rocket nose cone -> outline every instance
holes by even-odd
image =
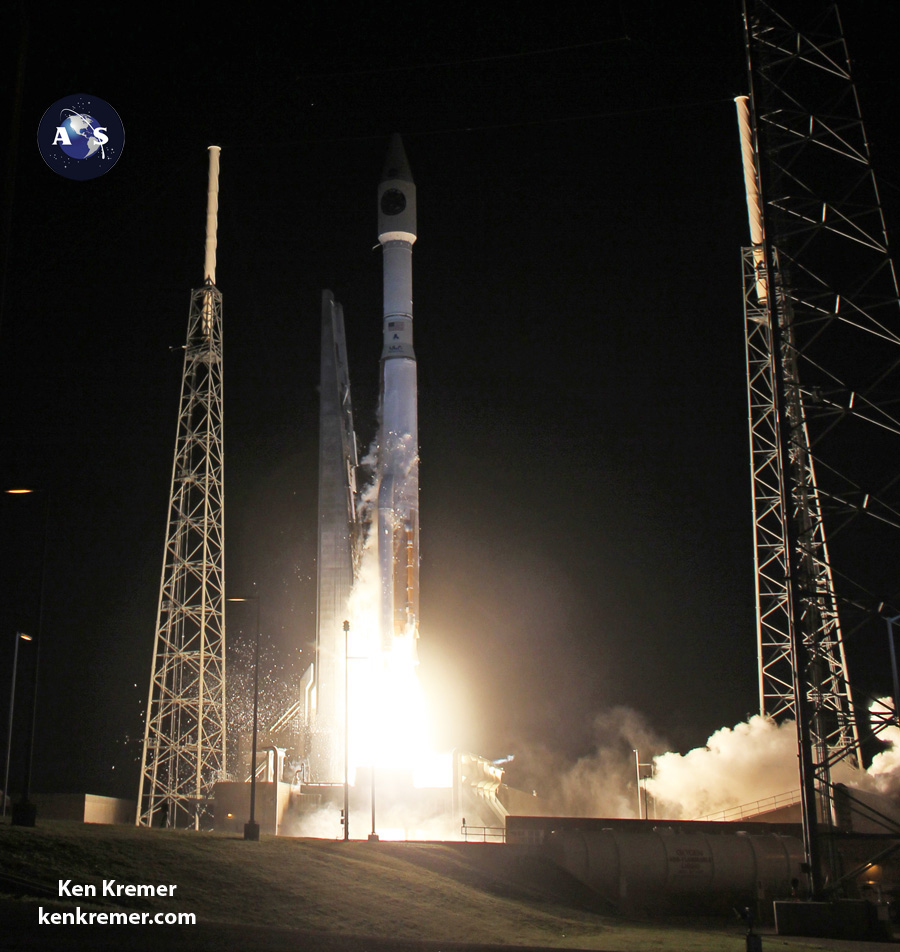
[[[413,182],[412,175],[401,137],[398,133],[394,133],[391,138],[387,153],[381,181],[398,180]]]

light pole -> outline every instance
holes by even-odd
[[[345,685],[344,724],[344,799],[343,822],[343,837],[345,841],[349,840],[349,697],[348,682],[349,660],[366,660],[364,656],[349,656],[349,648],[348,639],[350,627],[349,621],[344,620],[343,625],[345,640]],[[379,837],[376,832],[375,821],[375,755],[373,746],[371,769],[371,805],[372,829],[368,837],[368,841],[378,841]]]
[[[8,731],[3,789],[3,799],[2,816],[5,817],[10,800],[9,793],[9,778],[13,731],[15,691],[16,686],[19,640],[32,641],[32,636],[22,632],[16,632],[14,638],[14,652],[12,670]]]
[[[380,840],[376,831],[375,808],[375,764],[374,747],[373,752],[371,771],[371,811],[372,829],[367,839],[371,842]]]
[[[371,758],[371,823],[372,829],[367,839],[371,842],[380,840],[376,830],[375,793],[376,747],[373,739],[371,746],[372,755]]]
[[[649,819],[649,795],[646,786],[645,779],[641,774],[641,768],[650,768],[652,777],[652,763],[641,763],[638,749],[633,749],[635,761],[638,802],[638,819]]]
[[[348,683],[349,658],[348,643],[350,625],[348,620],[344,620],[343,625],[345,644],[345,662],[344,745],[344,782],[343,837],[344,841],[349,841],[349,706]]]
[[[17,495],[29,495],[43,493],[44,497],[43,530],[39,582],[37,628],[36,626],[34,663],[32,683],[32,704],[23,791],[21,801],[12,805],[11,825],[34,826],[36,821],[36,806],[29,800],[33,758],[37,705],[39,659],[42,629],[50,502],[50,492],[45,489],[18,487],[6,488],[6,494]]]
[[[260,643],[259,596],[229,597],[227,602],[256,602],[256,625],[254,663],[254,691],[251,768],[250,809],[250,819],[244,826],[244,840],[253,841],[258,841],[260,833],[259,825],[255,818],[255,797],[257,762],[258,714],[259,647]]]
[[[900,703],[900,683],[898,683],[898,678],[897,661],[894,640],[894,626],[900,619],[900,614],[892,617],[885,617],[886,622],[891,663],[893,691],[893,700],[894,706],[893,715],[893,719],[900,719],[900,710],[898,710],[898,703]]]

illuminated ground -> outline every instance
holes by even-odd
[[[4,949],[178,949],[355,950],[486,948],[492,946],[608,950],[612,952],[651,949],[675,952],[738,952],[745,947],[738,922],[629,921],[611,915],[565,874],[537,861],[515,862],[508,848],[481,844],[399,844],[265,838],[259,845],[224,836],[47,821],[33,831],[0,825],[0,914],[4,928]],[[177,898],[121,899],[114,908],[99,901],[42,898],[36,886],[14,889],[13,878],[43,885],[54,895],[60,878],[88,884],[115,877],[120,882],[178,884]],[[83,909],[196,913],[198,926],[37,926],[38,908],[66,911],[80,904]],[[826,945],[809,940],[790,940],[790,949],[863,949],[869,944],[851,943]],[[766,948],[788,947],[787,939],[766,938]],[[12,899],[14,892],[32,895]]]

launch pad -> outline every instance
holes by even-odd
[[[496,830],[503,839],[506,819],[512,813],[535,812],[537,799],[503,783],[503,768],[470,752],[456,751],[435,757],[426,769],[378,767],[358,766],[352,784],[315,782],[303,779],[300,771],[291,779],[286,779],[284,750],[270,747],[259,755],[262,768],[256,781],[256,812],[262,834],[340,838],[348,828],[347,838],[359,839],[375,834],[385,839],[416,840],[457,840],[476,835],[471,831]],[[220,782],[215,785],[215,831],[239,833],[249,812],[249,782]]]
[[[353,420],[343,310],[330,291],[323,292],[319,472],[317,630],[315,659],[298,686],[298,698],[278,726],[293,725],[292,755],[286,768],[277,748],[250,786],[259,789],[260,819],[268,832],[331,836],[387,836],[445,838],[473,826],[504,827],[509,806],[501,797],[502,772],[484,758],[453,754],[445,771],[450,780],[421,782],[415,776],[430,755],[423,730],[423,708],[416,669],[419,628],[419,543],[417,373],[412,327],[412,246],[417,237],[415,185],[399,137],[393,138],[377,195],[378,241],[383,254],[384,288],[378,437],[370,452],[374,476],[367,486],[358,485],[359,454]],[[758,519],[757,575],[774,583],[758,604],[760,619],[782,618],[763,604],[770,598],[788,621],[779,641],[760,641],[761,709],[773,718],[792,714],[798,721],[809,703],[823,697],[825,714],[811,721],[813,745],[801,739],[801,753],[823,757],[821,763],[802,761],[805,864],[819,875],[816,797],[836,811],[838,799],[830,778],[830,750],[842,759],[858,746],[828,564],[809,447],[796,442],[805,411],[790,347],[771,335],[748,356],[748,379],[764,379],[767,401],[750,406],[760,416],[750,421],[772,478],[755,484],[755,509],[775,518],[775,529]],[[748,348],[756,330],[773,331],[791,324],[770,310],[781,275],[760,270],[773,255],[755,236],[745,259]],[[808,572],[795,592],[789,568],[797,546],[796,527],[790,524],[792,481],[803,489],[811,544],[803,553]],[[219,782],[214,790],[217,829],[229,829],[246,815],[247,783]],[[563,845],[570,865],[597,848],[602,855],[610,838],[601,835],[595,845],[571,836]],[[807,681],[799,664],[807,651],[820,652],[825,688]],[[681,842],[676,849],[686,850],[684,868],[707,862],[702,848]],[[822,623],[803,641],[794,616]],[[759,179],[759,154],[748,154],[747,180]],[[749,107],[743,103],[742,140],[752,141]],[[805,616],[792,606],[810,604],[810,592],[825,594]],[[761,505],[773,483],[779,482],[777,506]],[[792,388],[783,421],[781,374]],[[780,569],[766,577],[764,567],[775,559]],[[765,681],[777,668],[776,691]],[[775,422],[795,420],[792,433]],[[792,472],[783,460],[801,460]],[[758,360],[763,369],[755,375],[749,368]],[[711,850],[709,864],[724,862]],[[667,852],[665,869],[677,864]],[[514,812],[530,813],[525,803]]]
[[[254,762],[258,764],[254,783],[219,780],[213,790],[215,830],[239,833],[247,816],[252,786],[262,833],[340,837],[460,839],[463,826],[502,830],[512,799],[534,800],[503,785],[503,767],[470,752],[434,752],[428,742],[425,704],[417,673],[419,625],[419,529],[417,387],[412,325],[412,246],[416,239],[416,189],[400,136],[391,139],[377,195],[378,240],[383,252],[383,346],[380,358],[379,430],[368,457],[375,460],[371,482],[359,485],[359,452],[353,417],[343,309],[330,290],[322,291],[321,324],[317,546],[316,656],[298,684],[296,699],[274,724],[262,725]],[[251,780],[245,737],[236,746],[245,748],[235,776]]]

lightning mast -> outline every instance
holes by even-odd
[[[847,637],[862,638],[897,585],[877,562],[882,540],[870,531],[900,528],[900,510],[893,473],[881,481],[872,457],[886,436],[900,437],[900,425],[890,405],[900,366],[900,316],[896,278],[888,250],[886,230],[837,8],[821,9],[816,22],[801,32],[763,0],[745,0],[744,15],[750,96],[737,99],[752,245],[743,251],[743,266],[759,648],[760,712],[775,718],[792,717],[798,724],[805,841],[814,897],[823,895],[817,828],[835,823],[831,769],[841,761],[859,766],[858,705],[847,674]]]
[[[156,628],[143,749],[136,824],[199,828],[209,810],[213,784],[226,775],[225,675],[223,418],[222,413],[222,296],[215,284],[219,146],[210,146],[204,285],[191,292],[191,297]]]

